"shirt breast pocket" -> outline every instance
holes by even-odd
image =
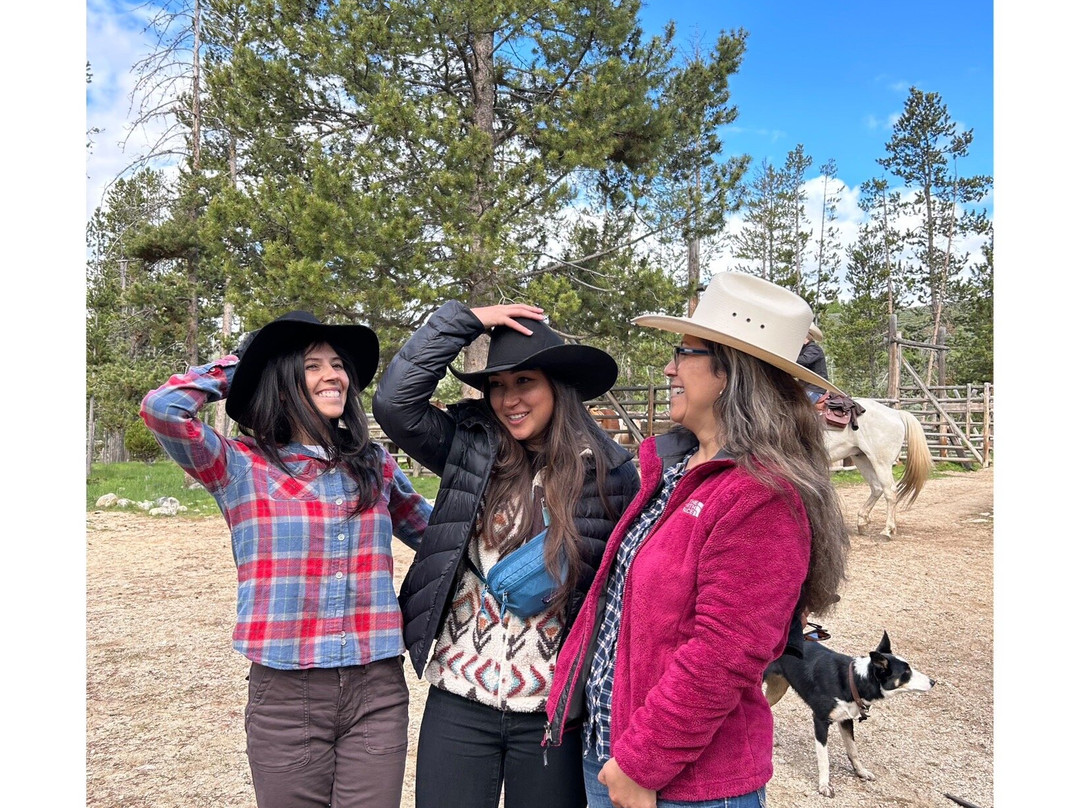
[[[316,484],[317,478],[311,463],[305,463],[298,468],[294,468],[294,476],[289,475],[277,468],[272,466],[267,469],[267,485],[268,493],[271,499],[281,501],[296,500],[309,501],[318,499],[318,492]]]

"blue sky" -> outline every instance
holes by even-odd
[[[679,45],[686,50],[696,41],[707,51],[722,31],[743,27],[750,33],[742,67],[731,80],[732,102],[740,109],[739,119],[724,132],[727,154],[749,154],[755,163],[765,160],[782,165],[788,151],[801,142],[813,161],[810,177],[827,158],[835,159],[840,178],[851,192],[841,210],[851,236],[858,216],[853,192],[863,180],[882,174],[877,163],[911,85],[940,94],[959,127],[975,129],[971,156],[959,167],[964,174],[993,173],[993,80],[992,3],[987,0],[939,3],[911,0],[903,5],[902,18],[895,5],[870,2],[834,2],[723,0],[700,2],[669,0],[644,4],[641,17],[645,31],[658,32],[669,19],[675,20]],[[86,8],[87,54],[94,77],[87,90],[87,126],[102,128],[87,163],[87,216],[100,201],[102,188],[139,150],[138,138],[122,153],[117,145],[130,114],[131,66],[149,47],[141,30],[146,7],[130,0],[88,0]],[[984,204],[992,210],[992,196]]]
[[[883,172],[875,161],[885,155],[885,147],[911,86],[939,94],[960,129],[973,129],[974,139],[970,154],[959,166],[962,174],[993,174],[993,3],[988,0],[909,0],[901,4],[844,0],[834,2],[747,0],[662,0],[645,5],[642,15],[647,30],[660,30],[667,19],[675,20],[677,41],[688,44],[698,40],[706,52],[722,32],[742,28],[749,33],[743,64],[731,80],[731,98],[740,114],[725,136],[726,150],[782,165],[788,152],[801,142],[817,168],[831,156],[836,162],[840,178],[851,188]]]

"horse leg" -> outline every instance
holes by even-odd
[[[891,540],[896,531],[896,521],[895,516],[897,496],[896,487],[896,482],[893,476],[891,463],[884,463],[879,459],[870,462],[874,469],[875,476],[881,483],[886,503],[886,516],[885,527],[881,535]]]
[[[874,466],[864,454],[856,454],[851,456],[856,467],[870,487],[870,495],[858,512],[857,519],[857,532],[862,535],[869,523],[870,512],[884,491]]]

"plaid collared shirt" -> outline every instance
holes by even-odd
[[[402,622],[393,580],[392,534],[416,550],[432,508],[414,489],[394,460],[383,450],[382,494],[374,506],[350,518],[358,492],[354,481],[343,468],[331,468],[315,449],[292,443],[283,448],[282,455],[292,477],[269,462],[251,438],[226,439],[196,417],[204,405],[226,397],[237,360],[230,356],[174,376],[143,399],[140,415],[169,456],[201,483],[216,500],[231,531],[233,553],[238,572],[237,621],[233,637],[234,648],[250,660],[277,669],[325,668],[365,664],[404,653]]]
[[[614,667],[626,577],[634,556],[662,514],[678,481],[683,477],[694,448],[682,460],[665,471],[660,489],[624,536],[621,542],[605,586],[605,605],[595,652],[585,688],[585,699],[587,710],[583,735],[583,752],[586,756],[592,749],[600,763],[611,757],[610,724]]]

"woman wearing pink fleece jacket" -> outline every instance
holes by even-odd
[[[645,315],[633,322],[683,335],[664,371],[671,383],[671,433],[643,442],[640,452],[642,488],[615,529],[581,612],[560,652],[548,706],[546,745],[559,745],[564,728],[583,721],[584,769],[589,808],[663,808],[670,806],[745,808],[765,805],[765,785],[772,776],[772,716],[761,685],[764,668],[782,653],[791,631],[798,638],[801,614],[826,613],[843,578],[848,541],[817,418],[798,378],[836,391],[836,387],[795,362],[813,315],[806,303],[792,292],[752,276],[726,272],[715,277],[691,318]]]

